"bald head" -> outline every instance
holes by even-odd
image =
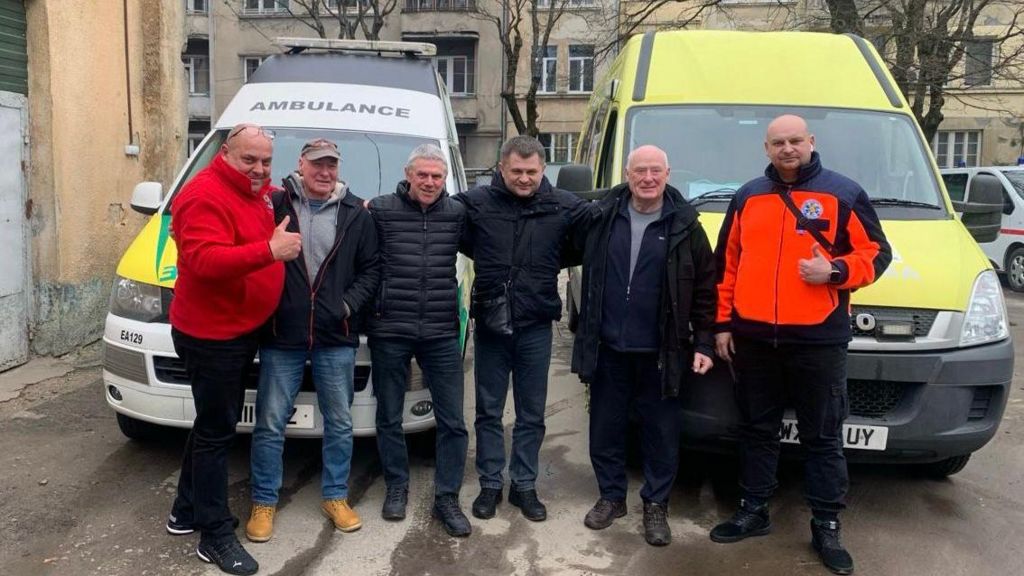
[[[771,162],[784,181],[788,182],[795,181],[799,174],[800,167],[809,163],[814,149],[814,136],[810,133],[805,120],[797,115],[783,115],[776,118],[768,125],[765,142],[765,151]]]
[[[670,170],[666,153],[658,147],[651,145],[644,145],[635,149],[628,155],[625,176],[628,183],[634,208],[642,212],[647,212],[660,209],[668,179]]]
[[[253,191],[259,191],[270,176],[272,153],[272,141],[268,134],[258,125],[249,123],[242,123],[232,128],[221,148],[221,152],[226,162],[235,169],[250,179]]]
[[[667,170],[669,166],[667,155],[663,150],[656,146],[652,145],[643,145],[631,151],[627,158],[626,172],[633,166],[636,161],[642,160],[646,162],[653,161],[660,162],[663,168]]]

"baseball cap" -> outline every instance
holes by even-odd
[[[333,142],[324,138],[318,138],[306,142],[303,146],[300,154],[308,160],[312,161],[328,157],[340,160],[340,154],[337,145]]]

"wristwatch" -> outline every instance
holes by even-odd
[[[842,271],[838,264],[832,261],[831,266],[831,270],[828,282],[831,284],[841,284]]]

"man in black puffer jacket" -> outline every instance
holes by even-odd
[[[430,387],[437,426],[434,516],[440,519],[450,536],[467,537],[472,529],[458,502],[469,439],[463,418],[464,390],[456,270],[458,243],[465,227],[465,206],[449,198],[444,186],[448,171],[445,157],[437,145],[425,144],[414,149],[405,168],[406,180],[399,183],[395,194],[374,198],[369,204],[381,245],[382,278],[369,328],[374,392],[377,398],[377,439],[387,490],[381,516],[387,520],[403,520],[407,503],[409,466],[402,424],[410,361],[414,355]]]
[[[534,138],[519,135],[508,140],[501,149],[499,170],[490,184],[457,196],[467,207],[468,232],[461,251],[474,259],[476,277],[473,289],[472,313],[475,319],[475,370],[477,455],[476,466],[482,488],[471,509],[477,518],[492,518],[502,497],[505,458],[502,420],[511,372],[514,384],[515,421],[509,471],[511,485],[508,502],[522,509],[523,515],[534,522],[546,519],[546,509],[537,497],[535,483],[537,477],[539,453],[545,430],[544,417],[552,339],[552,321],[560,319],[562,307],[556,282],[560,268],[569,263],[562,258],[568,236],[587,224],[591,210],[573,194],[553,188],[544,175],[544,147]]]

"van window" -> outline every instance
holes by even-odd
[[[279,186],[285,176],[297,169],[299,153],[303,144],[310,139],[324,137],[337,143],[341,156],[339,176],[356,196],[365,199],[393,192],[398,182],[404,178],[404,167],[412,150],[420,144],[433,143],[443,149],[448,146],[432,139],[401,135],[314,129],[279,129],[267,128],[274,138],[273,143],[272,183]],[[227,136],[228,130],[218,130],[193,157],[175,193],[202,168],[208,165]],[[165,211],[169,212],[169,204]]]
[[[928,156],[911,118],[899,114],[843,109],[771,106],[694,106],[646,106],[632,108],[627,119],[623,160],[629,151],[640,145],[655,144],[667,152],[671,166],[670,183],[690,199],[710,193],[720,196],[735,190],[745,182],[763,173],[767,164],[763,144],[768,122],[782,114],[796,114],[805,118],[816,139],[816,149],[821,152],[824,166],[851,178],[860,184],[872,199],[892,199],[926,204],[930,207],[921,218],[948,218],[935,176],[927,160]],[[888,204],[877,209],[892,209]],[[724,201],[717,209],[725,210]],[[715,209],[709,204],[701,207]]]
[[[943,174],[942,177],[951,200],[960,202],[964,201],[966,191],[968,176],[967,174]]]
[[[1022,199],[1024,199],[1024,170],[1001,170],[1002,173],[1012,185],[1017,195]]]
[[[617,114],[617,110],[612,110],[606,124],[606,129],[601,147],[600,165],[597,177],[597,188],[605,188],[613,186],[616,177],[612,174],[614,158],[614,146],[616,142]]]

